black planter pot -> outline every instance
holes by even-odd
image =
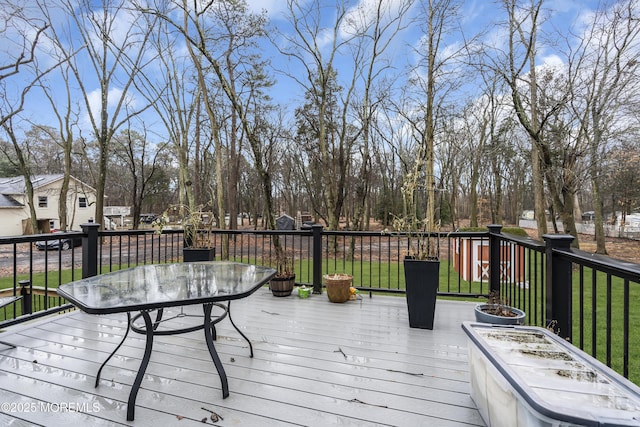
[[[189,248],[185,247],[183,250],[183,261],[186,262],[211,261],[215,260],[215,247],[209,248]]]
[[[433,329],[437,293],[439,282],[439,270],[440,264],[439,260],[417,260],[409,258],[405,258],[404,263],[406,294],[410,327],[414,328]]]

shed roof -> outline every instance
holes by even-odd
[[[15,200],[14,198],[8,195],[2,194],[0,194],[0,208],[22,208],[24,205]]]

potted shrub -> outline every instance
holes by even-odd
[[[486,323],[508,325],[523,325],[525,321],[526,315],[523,311],[511,306],[507,302],[503,301],[498,292],[492,290],[489,294],[487,303],[477,304],[474,309],[476,321]]]
[[[434,323],[436,303],[439,281],[440,260],[438,256],[428,255],[428,252],[421,249],[426,249],[425,244],[437,244],[430,235],[418,235],[408,237],[416,242],[413,247],[417,249],[405,256],[404,263],[405,287],[409,320],[409,324],[411,328],[433,329]],[[431,240],[431,243],[425,243],[426,240]]]
[[[174,224],[184,230],[183,261],[187,262],[202,261],[213,261],[215,258],[215,248],[213,245],[213,213],[209,210],[204,209],[206,205],[202,205],[192,208],[185,205],[171,205],[165,212],[152,223],[157,232],[160,233]]]
[[[276,248],[276,258],[274,267],[277,271],[276,275],[270,280],[269,285],[273,295],[279,297],[290,296],[295,285],[295,275],[293,257],[290,253],[288,253],[281,248]]]
[[[414,167],[414,171],[408,174],[403,184],[402,191],[405,213],[405,217],[395,217],[393,222],[394,230],[405,232],[409,240],[409,251],[404,260],[405,288],[410,328],[433,329],[437,294],[439,283],[439,271],[440,267],[439,250],[439,223],[434,219],[433,197],[427,197],[427,207],[423,218],[418,217],[416,189],[420,187],[418,180],[423,178],[420,167],[422,159],[418,159]]]

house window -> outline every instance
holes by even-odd
[[[85,197],[79,197],[79,208],[86,208],[88,206],[87,202],[87,198]]]
[[[48,206],[48,197],[46,196],[38,196],[38,207],[43,208],[47,208]]]

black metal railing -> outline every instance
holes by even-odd
[[[439,296],[443,298],[484,298],[492,291],[497,291],[506,302],[527,312],[527,324],[550,328],[626,376],[640,381],[640,350],[633,346],[640,336],[640,311],[630,304],[640,296],[640,265],[571,249],[572,236],[545,234],[543,242],[501,233],[501,226],[491,225],[488,232],[459,232],[439,233],[441,262]],[[71,307],[54,292],[61,283],[138,265],[181,261],[184,233],[180,230],[166,230],[160,235],[151,230],[117,231],[98,231],[98,224],[84,224],[82,233],[70,233],[0,238],[0,296],[23,295],[22,300],[0,310],[0,327]],[[404,294],[403,260],[415,237],[404,233],[391,233],[324,230],[320,225],[304,230],[287,231],[241,230],[214,230],[210,243],[216,247],[216,258],[265,265],[275,265],[275,240],[294,260],[297,284],[311,285],[316,293],[322,290],[322,274],[342,272],[353,275],[353,285],[364,293]],[[38,251],[34,249],[34,241],[78,236],[82,236],[82,249]]]
[[[553,283],[552,292],[558,294],[553,298],[551,311],[553,319],[562,318],[566,332],[560,331],[560,335],[565,337],[578,347],[628,378],[640,384],[640,352],[636,343],[640,342],[640,310],[632,306],[633,302],[640,300],[640,264],[621,261],[605,256],[592,254],[571,248],[565,243],[558,245],[548,245],[554,264],[551,270],[549,280]]]

